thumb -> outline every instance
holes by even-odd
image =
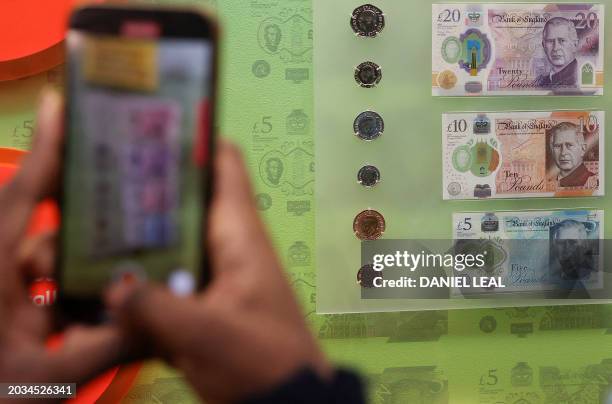
[[[33,142],[32,151],[24,159],[19,170],[13,179],[6,186],[0,194],[0,223],[2,223],[2,233],[0,237],[0,248],[8,254],[13,254],[26,228],[36,204],[43,198],[52,194],[56,184],[60,162],[60,155],[62,140],[62,121],[61,117],[63,105],[61,97],[56,91],[48,90],[43,92],[37,119],[36,132]]]
[[[177,297],[163,287],[146,284],[130,284],[123,282],[112,286],[106,296],[107,306],[121,329],[129,351],[129,356],[136,358],[154,355],[169,359],[175,356],[181,348],[188,347],[195,329],[206,329],[206,317],[202,311],[198,309],[198,302],[192,297]]]

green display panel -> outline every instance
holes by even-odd
[[[326,207],[314,199],[314,137],[317,132],[317,156],[321,152],[319,132],[314,130],[313,83],[328,81],[319,70],[313,72],[313,37],[331,50],[339,40],[338,53],[353,37],[348,23],[352,7],[361,4],[333,0],[317,2],[317,15],[339,21],[337,37],[313,30],[312,0],[219,0],[212,2],[193,0],[190,5],[215,5],[223,20],[223,58],[220,87],[221,93],[220,132],[241,145],[255,185],[260,212],[266,222],[295,291],[299,294],[305,317],[332,362],[356,368],[364,377],[369,403],[381,404],[398,403],[606,403],[612,379],[610,321],[612,310],[606,305],[507,308],[329,315],[315,315],[315,271],[320,265],[315,258],[315,209],[322,213]],[[392,193],[406,196],[406,205],[399,213],[402,222],[390,222],[389,232],[412,237],[448,237],[451,231],[450,213],[461,210],[479,210],[479,202],[441,202],[441,115],[442,111],[571,108],[607,109],[608,92],[603,98],[437,99],[431,98],[430,0],[382,0],[377,3],[386,11],[389,24],[403,24],[412,37],[401,40],[392,51],[406,59],[402,85],[410,89],[401,100],[401,111],[408,123],[396,136],[420,139],[414,147],[390,156],[412,189],[389,185]],[[23,80],[0,84],[0,146],[29,148],[38,90],[47,83],[61,87],[61,69]],[[146,362],[123,403],[199,403],[182,376],[158,362]],[[352,219],[362,205],[345,196],[333,204],[347,206],[343,218],[327,215],[342,234],[331,246],[357,242],[352,233]],[[270,152],[288,166],[309,167],[280,182],[296,185],[276,185],[266,178],[264,166]],[[345,167],[339,160],[332,170],[339,186],[354,186],[357,168],[369,154],[364,150],[360,158]],[[498,201],[487,202],[496,210],[540,208],[542,201]],[[277,47],[267,45],[262,35],[268,23],[280,25],[283,41]],[[331,133],[330,140],[352,142],[352,115],[340,132]],[[344,81],[352,89],[352,70],[367,53],[352,55]],[[411,14],[394,15],[385,9],[395,3],[410,8]],[[579,206],[605,209],[607,199],[589,199]],[[343,268],[350,268],[354,287],[354,256],[339,257]],[[576,200],[546,201],[550,207],[576,207]],[[332,116],[345,107],[337,103],[326,113]],[[317,159],[316,175],[327,172]],[[371,205],[385,210],[372,193]],[[180,2],[160,0],[148,3],[175,4]],[[384,186],[389,182],[386,171],[382,171]]]
[[[362,299],[361,287],[357,283],[357,272],[361,265],[361,243],[353,233],[353,221],[358,213],[372,208],[384,216],[387,225],[383,239],[453,240],[453,213],[569,209],[583,208],[604,210],[610,203],[610,197],[513,199],[458,201],[443,201],[442,114],[450,112],[475,112],[591,109],[604,111],[612,96],[607,91],[603,97],[548,97],[534,96],[488,97],[432,97],[432,3],[428,1],[381,1],[373,3],[385,13],[386,24],[381,34],[374,38],[357,37],[349,24],[351,13],[364,2],[356,0],[314,0],[315,50],[314,64],[316,163],[317,168],[316,187],[317,311],[323,313],[361,312],[397,310],[429,310],[455,308],[601,303],[601,300],[486,299],[470,300]],[[385,120],[384,134],[373,141],[364,141],[356,136],[353,124],[357,116],[365,110],[376,111]],[[354,78],[355,67],[366,61],[376,62],[382,70],[382,79],[375,88],[361,88]],[[370,164],[379,167],[382,182],[372,188],[365,188],[356,181],[360,167]],[[612,52],[605,52],[607,66],[612,62]],[[610,155],[611,147],[608,143],[604,153]],[[604,237],[612,231],[606,224]],[[605,222],[609,225],[610,215],[605,215]]]

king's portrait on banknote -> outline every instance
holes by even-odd
[[[573,22],[568,19],[561,17],[554,17],[545,24],[542,35],[542,44],[547,59],[550,64],[550,70],[537,78],[537,85],[544,88],[573,87],[577,87],[578,79],[578,63],[576,58],[578,53],[579,39],[577,31]]]
[[[598,145],[594,144],[589,148],[587,139],[583,130],[577,124],[570,122],[561,122],[549,130],[547,134],[548,143],[547,157],[547,161],[549,189],[568,188],[575,188],[593,189],[597,187],[599,182],[598,174],[590,170],[587,165],[596,165],[598,162]]]
[[[587,280],[597,269],[596,263],[598,240],[590,240],[588,237],[587,223],[572,219],[567,219],[550,228],[550,269],[551,281],[555,283],[571,281]]]
[[[489,265],[479,270],[468,272],[473,276],[498,276],[502,278],[505,288],[478,291],[458,290],[463,296],[475,293],[501,296],[516,293],[537,292],[539,297],[583,299],[592,298],[595,291],[604,289],[604,212],[599,210],[579,210],[478,212],[455,213],[453,217],[455,245],[478,245],[480,249],[487,248]]]

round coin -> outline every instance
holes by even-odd
[[[384,217],[378,212],[374,210],[365,210],[356,216],[353,223],[353,229],[357,238],[361,240],[377,240],[382,236],[386,228],[386,223]]]
[[[367,61],[360,64],[360,65],[355,68],[354,76],[356,81],[361,87],[366,88],[370,88],[374,87],[379,84],[382,78],[382,70],[380,66],[373,62]]]
[[[373,187],[380,182],[381,176],[379,169],[376,166],[368,165],[361,168],[358,173],[357,178],[358,176],[358,182],[365,187]]]
[[[372,265],[368,264],[361,267],[357,274],[357,283],[361,286],[365,288],[374,288],[374,279],[377,277],[382,277],[382,272],[375,271]]]
[[[352,14],[350,21],[351,28],[358,36],[365,37],[377,37],[385,27],[385,17],[381,9],[370,4],[365,4],[355,9]]]
[[[371,111],[364,111],[358,115],[354,122],[353,127],[355,135],[361,139],[367,141],[373,141],[382,135],[384,131],[384,120],[378,113]]]

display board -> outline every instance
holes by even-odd
[[[254,183],[260,212],[267,225],[293,287],[299,297],[305,318],[332,362],[356,368],[364,377],[370,403],[488,403],[517,401],[596,404],[607,401],[611,372],[609,305],[423,311],[383,313],[316,315],[315,272],[318,264],[315,258],[315,208],[321,211],[313,196],[314,169],[313,68],[313,34],[317,42],[353,39],[349,25],[352,2],[348,11],[340,1],[319,2],[330,9],[317,9],[317,15],[342,14],[337,36],[321,35],[313,27],[312,0],[279,1],[273,0],[224,0],[209,1],[191,0],[186,3],[199,6],[214,4],[221,14],[224,34],[220,126],[220,132],[241,146]],[[394,53],[411,52],[405,77],[411,90],[402,99],[410,125],[400,136],[420,136],[421,152],[409,151],[417,165],[402,165],[406,177],[423,176],[407,194],[417,199],[408,199],[401,226],[418,236],[420,226],[432,235],[451,234],[450,213],[456,209],[442,210],[441,184],[441,111],[544,109],[536,100],[483,99],[465,101],[431,98],[430,64],[431,0],[381,0],[379,6],[404,2],[413,12],[401,21],[412,33]],[[61,69],[55,69],[29,78],[0,84],[0,146],[26,148],[30,146],[38,92],[47,83],[62,88]],[[195,403],[199,401],[182,376],[159,362],[145,362],[133,383],[115,379],[98,403],[116,403],[121,396],[124,403]],[[296,172],[275,184],[266,178],[265,163],[270,153],[275,153],[287,167],[302,162],[309,169]],[[264,34],[266,25],[279,25],[283,42],[265,41]],[[602,98],[583,98],[584,108],[606,109],[608,93]],[[346,222],[334,216],[325,216],[352,236],[353,211]],[[552,99],[550,108],[576,109],[574,99]],[[572,200],[551,201],[547,208],[575,206]],[[497,210],[513,209],[512,201],[492,201]],[[605,200],[588,200],[584,207],[606,208]],[[447,202],[463,211],[479,202]],[[429,189],[441,197],[432,203],[420,192]],[[537,208],[542,201],[520,201],[524,208]],[[354,168],[345,172],[351,184],[357,180]],[[337,261],[355,271],[349,256]],[[151,4],[176,4],[176,1],[154,0]],[[430,131],[426,118],[431,118],[436,131]],[[390,24],[398,19],[387,12]],[[340,133],[333,133],[334,139],[343,139]],[[386,183],[386,173],[382,171],[382,184]],[[317,164],[317,173],[326,168]],[[341,106],[335,104],[329,114]],[[132,388],[125,394],[125,384]],[[421,79],[427,83],[420,89]]]
[[[468,192],[469,200],[447,200],[456,189],[443,182],[448,173],[443,170],[445,156],[443,131],[453,122],[446,116],[443,128],[443,114],[473,112],[475,117],[482,114],[509,111],[604,110],[611,94],[604,91],[604,96],[588,96],[598,91],[575,92],[539,91],[548,96],[533,96],[534,90],[523,95],[514,91],[504,96],[487,97],[486,89],[492,87],[490,76],[482,78],[482,71],[470,77],[469,61],[465,71],[446,62],[443,68],[432,67],[441,52],[440,45],[431,42],[438,24],[438,9],[466,9],[459,4],[446,7],[423,1],[383,1],[371,3],[384,13],[385,27],[376,37],[358,36],[351,27],[351,14],[365,3],[353,0],[326,1],[314,0],[315,45],[315,80],[316,192],[317,310],[322,313],[363,312],[397,310],[423,310],[476,307],[531,306],[535,305],[601,303],[597,300],[487,299],[471,300],[427,299],[364,299],[361,286],[357,282],[357,274],[361,266],[361,241],[355,236],[353,225],[359,212],[374,210],[384,216],[385,230],[381,240],[452,240],[457,226],[453,221],[453,214],[464,212],[518,212],[536,210],[547,211],[581,208],[604,211],[602,238],[611,232],[604,208],[610,204],[610,196],[598,196],[592,192],[570,195],[550,194],[543,198],[517,198],[511,195],[494,200],[474,189],[475,180]],[[374,139],[365,139],[355,136],[355,120],[366,111],[375,111],[384,121],[384,133]],[[487,57],[498,66],[501,57],[494,54],[502,45],[491,45],[497,37],[490,33],[474,40],[485,52],[473,61],[482,67]],[[364,62],[376,63],[381,77],[379,83],[369,88],[356,82],[356,75]],[[380,183],[368,188],[358,182],[358,171],[369,164],[380,170]],[[601,172],[601,195],[608,180],[604,168]],[[610,153],[610,146],[602,142],[599,149],[602,156]],[[472,92],[474,79],[480,79],[481,93]],[[451,81],[454,91],[440,89],[447,79]],[[604,51],[603,38],[598,49],[602,55]],[[453,38],[456,33],[448,28],[448,37]],[[612,55],[605,51],[607,65]],[[464,97],[434,96],[460,94]],[[441,76],[457,76],[452,80]],[[470,119],[469,130],[475,125]],[[462,15],[461,24],[468,16]]]

